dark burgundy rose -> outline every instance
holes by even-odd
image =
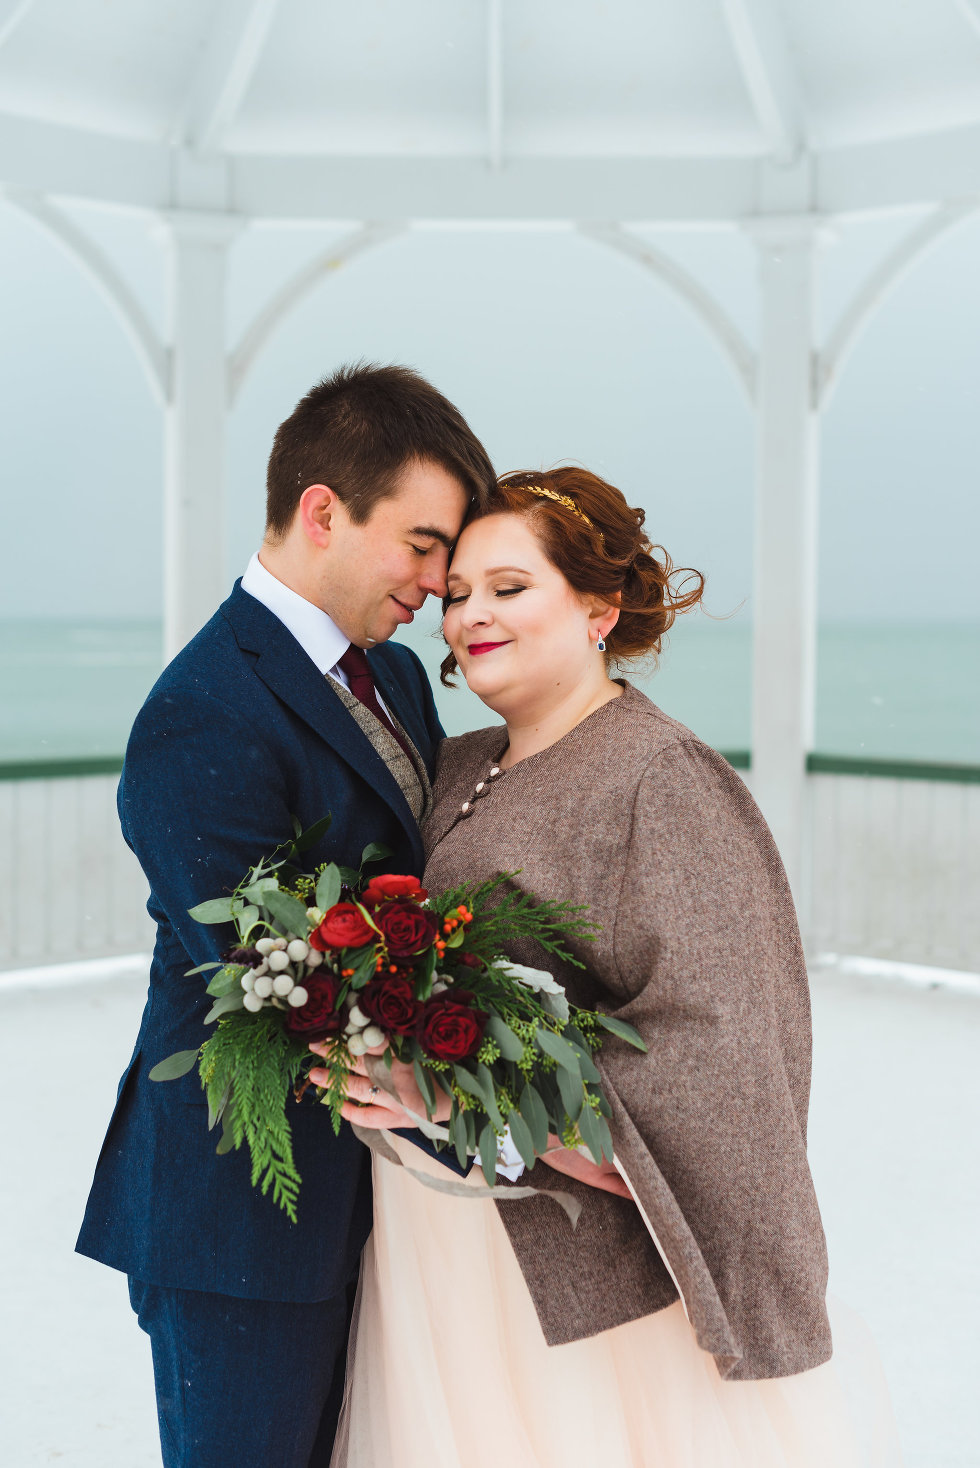
[[[385,904],[377,909],[374,915],[377,925],[384,937],[390,955],[395,958],[406,957],[419,953],[432,945],[438,931],[438,918],[435,913],[421,908],[409,901],[397,900]]]
[[[454,956],[457,963],[472,969],[481,969],[485,966],[483,960],[475,954],[466,952],[462,953],[457,952]]]
[[[421,887],[419,879],[410,875],[384,874],[371,879],[362,893],[360,900],[363,905],[370,908],[392,899],[409,899],[421,901],[428,896],[427,890]]]
[[[345,1024],[346,1010],[337,1011],[336,1004],[341,985],[337,976],[331,973],[318,974],[314,973],[302,981],[309,997],[303,1006],[288,1009],[284,1025],[290,1033],[312,1040],[339,1033]]]
[[[365,1014],[387,1032],[406,1036],[413,1031],[422,1006],[416,998],[411,983],[405,978],[393,976],[372,981],[358,994],[358,1005]]]
[[[255,947],[232,946],[222,956],[225,963],[257,967],[263,962],[262,956]]]
[[[426,1003],[416,1025],[416,1036],[425,1052],[437,1060],[458,1061],[472,1056],[480,1048],[488,1016],[470,1005],[470,994],[445,992],[435,996]]]
[[[312,932],[309,939],[310,945],[320,951],[350,947],[354,948],[364,946],[376,935],[356,905],[352,903],[338,903],[328,909],[317,929]]]

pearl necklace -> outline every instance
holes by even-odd
[[[503,773],[501,767],[495,763],[491,768],[486,779],[478,781],[472,796],[461,804],[460,814],[465,817],[471,814],[475,806],[475,802],[490,790],[490,783]]]

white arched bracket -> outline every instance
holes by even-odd
[[[755,398],[756,360],[755,354],[737,327],[713,296],[689,273],[668,256],[616,224],[582,224],[577,225],[577,232],[626,256],[656,275],[693,310],[721,348],[735,370],[750,404]]]
[[[159,406],[165,406],[169,399],[171,387],[171,353],[155,331],[138,299],[107,256],[70,218],[43,196],[19,190],[4,190],[3,199],[32,219],[85,271],[117,317],[135,349]]]
[[[843,364],[878,309],[911,267],[944,235],[978,210],[980,201],[970,200],[942,205],[934,209],[899,242],[861,286],[831,332],[817,360],[815,387],[815,408],[822,409],[826,407],[839,376]]]
[[[405,232],[406,224],[389,222],[366,224],[318,255],[286,282],[254,319],[228,358],[228,402],[234,403],[243,382],[259,354],[279,324],[321,280],[328,273],[339,269],[356,256]]]

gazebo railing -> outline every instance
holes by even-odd
[[[980,767],[814,754],[807,760],[805,868],[798,900],[808,951],[873,957],[980,972]],[[114,798],[121,757],[0,763],[0,970],[145,951],[152,945],[153,927],[145,911],[147,888],[140,867],[120,836]],[[749,754],[730,750],[725,757],[752,783]]]

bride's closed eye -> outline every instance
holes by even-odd
[[[499,588],[493,593],[497,597],[511,597],[527,589],[525,585],[512,586],[514,587]],[[456,594],[446,597],[443,602],[444,609],[463,602],[467,599],[469,592],[457,592]]]

